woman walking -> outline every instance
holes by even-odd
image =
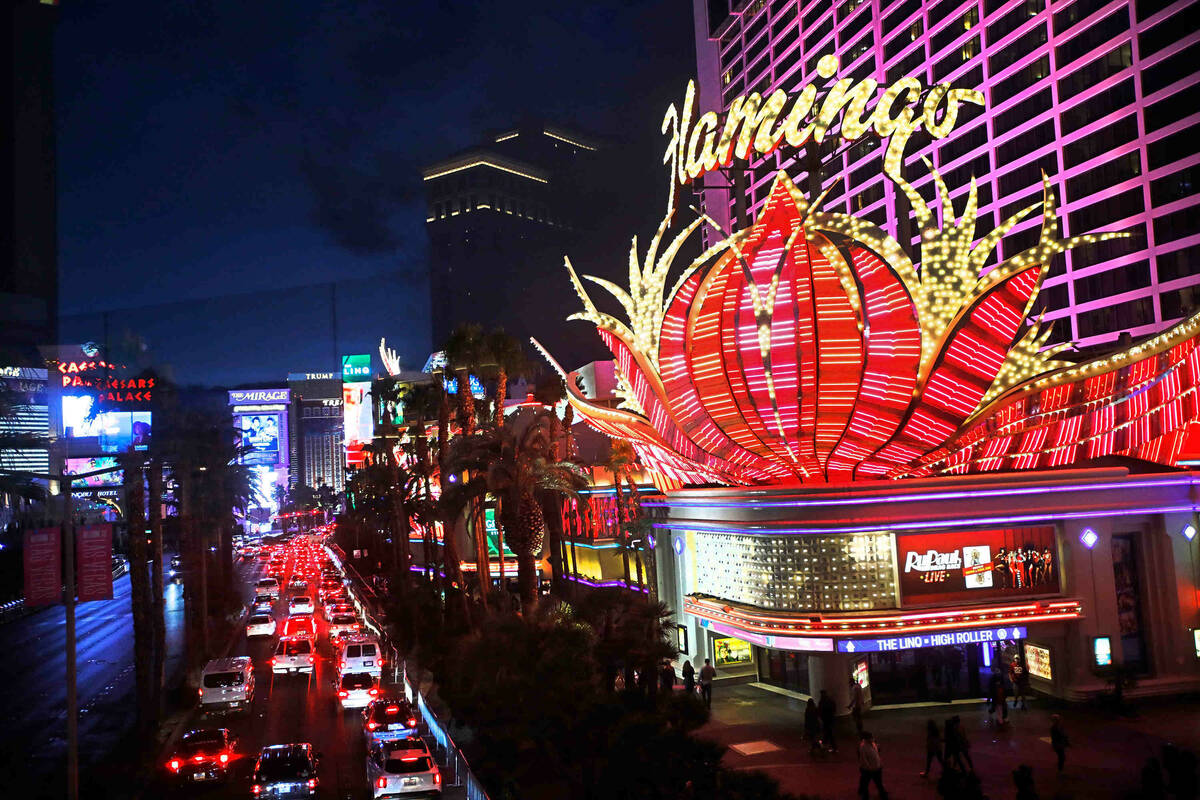
[[[804,721],[805,735],[810,744],[810,756],[820,752],[823,747],[821,736],[821,721],[819,712],[815,701],[810,697],[807,702],[805,709]]]
[[[942,735],[937,723],[930,718],[927,722],[926,741],[926,759],[925,768],[920,777],[927,777],[930,772],[932,763],[935,758],[944,771],[946,766],[942,756],[943,746]]]
[[[1050,733],[1050,739],[1052,748],[1056,754],[1057,758],[1057,772],[1062,773],[1065,763],[1065,759],[1066,749],[1069,745],[1069,741],[1060,715],[1055,714],[1051,716],[1052,723]]]
[[[693,696],[695,689],[695,670],[690,661],[685,659],[682,669],[683,686],[687,696]]]

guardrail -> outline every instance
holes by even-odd
[[[420,713],[420,718],[430,737],[436,741],[440,752],[443,756],[445,769],[453,772],[453,781],[450,785],[464,788],[467,800],[489,800],[486,790],[473,772],[467,760],[429,706],[424,695],[410,681],[405,663],[402,676],[405,695],[411,704],[414,700]]]
[[[408,702],[415,704],[420,714],[420,718],[430,738],[434,739],[437,743],[445,771],[453,775],[453,780],[446,785],[464,788],[468,800],[489,800],[486,790],[471,769],[469,764],[437,716],[428,705],[425,697],[409,678],[406,661],[400,659],[398,649],[390,640],[379,617],[378,598],[355,568],[344,559],[344,555],[336,545],[325,544],[325,548],[331,559],[351,580],[346,592],[365,624],[379,638],[381,645],[388,648],[393,666],[393,682],[401,682]]]

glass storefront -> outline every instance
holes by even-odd
[[[808,654],[789,651],[782,651],[763,648],[755,648],[758,655],[758,675],[760,681],[788,690],[806,694],[810,693]]]

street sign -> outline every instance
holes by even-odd
[[[77,588],[77,597],[79,602],[111,599],[113,595],[112,570],[112,528],[110,524],[102,524],[79,528],[76,536]]]
[[[25,602],[26,606],[50,605],[62,602],[62,578],[60,544],[60,528],[54,527],[26,531],[24,537],[24,582]]]
[[[916,633],[909,635],[867,639],[838,640],[837,651],[843,653],[884,652],[952,645],[995,642],[1022,639],[1026,638],[1027,630],[1025,626],[1002,626],[993,628],[953,631],[942,631],[927,633]]]

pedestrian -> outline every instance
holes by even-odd
[[[676,676],[673,665],[668,660],[664,660],[661,669],[661,688],[664,693],[669,694],[673,692],[676,681]]]
[[[1012,776],[1014,784],[1016,788],[1016,800],[1038,800],[1033,778],[1033,771],[1031,766],[1026,764],[1022,764],[1012,771]]]
[[[945,740],[946,764],[954,763],[960,770],[974,772],[973,763],[969,754],[970,744],[959,716],[955,715],[947,722],[945,730]]]
[[[872,734],[865,730],[860,736],[860,742],[858,750],[858,760],[860,772],[859,793],[862,800],[869,800],[869,785],[873,782],[877,788],[881,800],[886,800],[888,794],[882,783],[882,773],[883,769],[882,760]]]
[[[1003,725],[1007,723],[1008,708],[1007,703],[1007,695],[1003,675],[999,672],[993,673],[993,683],[991,700],[991,704],[989,708],[989,715],[994,714],[999,717],[999,724]]]
[[[805,735],[810,744],[810,755],[814,755],[822,748],[821,721],[817,706],[814,700],[810,697],[807,701],[805,709],[804,721]]]
[[[1012,660],[1010,667],[1010,676],[1013,687],[1013,705],[1014,711],[1019,705],[1022,710],[1027,709],[1026,696],[1028,692],[1028,673],[1023,662],[1023,657],[1019,655]]]
[[[713,683],[716,672],[709,659],[705,657],[704,664],[699,673],[699,680],[701,691],[706,707],[711,708]]]
[[[943,757],[943,741],[941,732],[937,723],[932,719],[928,719],[927,723],[926,746],[926,759],[925,768],[920,777],[928,777],[932,764],[935,758],[944,772],[945,764]]]
[[[695,670],[690,661],[685,659],[682,669],[683,686],[686,694],[691,697],[695,690]]]
[[[821,720],[823,741],[826,747],[833,752],[837,752],[837,747],[834,728],[836,709],[834,702],[826,690],[821,689],[818,706],[818,710]]]
[[[1052,714],[1051,719],[1052,723],[1050,733],[1051,746],[1057,757],[1057,771],[1061,773],[1065,764],[1066,749],[1069,745],[1069,740],[1062,722],[1061,716],[1057,714]]]
[[[847,707],[850,711],[854,722],[857,734],[861,735],[863,731],[862,716],[864,708],[864,697],[861,685],[851,676],[849,680],[850,692],[850,702]]]

